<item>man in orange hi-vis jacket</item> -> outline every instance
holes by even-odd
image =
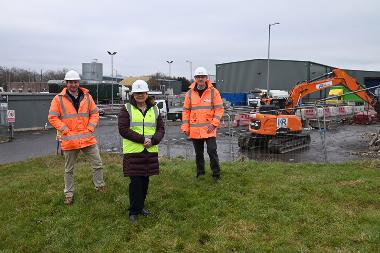
[[[190,86],[185,98],[183,109],[181,130],[192,140],[196,155],[196,162],[197,170],[196,177],[198,178],[205,175],[204,143],[206,142],[207,146],[207,152],[210,158],[210,163],[213,179],[217,182],[220,178],[220,169],[216,140],[217,130],[224,112],[223,103],[219,91],[215,88],[207,78],[208,76],[206,69],[202,67],[198,67],[194,73],[195,81]]]
[[[65,75],[66,87],[57,95],[53,99],[49,110],[48,121],[60,132],[61,148],[63,151],[65,159],[65,165],[64,176],[65,186],[64,190],[65,196],[65,204],[70,205],[73,203],[74,185],[74,179],[73,174],[75,162],[80,150],[89,157],[91,165],[93,169],[93,182],[97,192],[105,192],[105,184],[103,178],[102,163],[94,132],[99,120],[99,114],[98,109],[93,99],[86,89],[79,87],[80,79],[79,73],[73,70],[69,70]]]

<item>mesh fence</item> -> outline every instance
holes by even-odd
[[[345,110],[336,106],[336,113],[331,113],[327,107],[305,107],[303,112],[296,112],[303,122],[302,133],[302,139],[298,136],[287,139],[283,137],[275,140],[262,140],[262,144],[258,139],[256,145],[250,144],[248,148],[241,148],[241,137],[253,135],[248,127],[251,122],[251,116],[249,112],[243,113],[241,109],[230,110],[225,112],[217,135],[218,154],[221,161],[233,161],[239,159],[249,159],[263,161],[306,162],[316,162],[320,163],[341,162],[378,156],[376,151],[370,151],[369,143],[378,134],[379,124],[368,111],[363,111],[363,117],[362,122],[355,122],[355,111],[354,107]],[[181,121],[166,121],[166,135],[159,145],[159,155],[171,158],[178,157],[194,160],[195,154],[192,142],[180,131]],[[122,140],[118,132],[116,120],[106,123],[97,130],[97,138],[101,151],[122,153]],[[283,153],[279,152],[284,145],[288,149]],[[209,158],[205,148],[205,159]]]

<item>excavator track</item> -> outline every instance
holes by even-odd
[[[238,139],[238,146],[242,149],[250,149],[266,147],[268,142],[268,137],[266,136],[253,135],[249,133],[241,135],[240,135]]]
[[[308,134],[288,134],[284,135],[279,135],[272,139],[268,141],[268,148],[271,153],[273,153],[282,154],[301,149],[307,148],[309,145],[311,141],[310,135]]]
[[[309,134],[305,134],[299,133],[301,134],[288,134],[273,136],[264,136],[248,134],[240,135],[238,139],[238,146],[242,149],[265,148],[271,153],[283,154],[300,149],[307,148],[309,145],[311,140]]]

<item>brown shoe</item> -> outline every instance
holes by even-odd
[[[101,186],[97,188],[96,191],[101,193],[105,193],[106,191],[106,187],[105,186]]]
[[[73,203],[73,197],[65,197],[64,203],[67,205],[72,205]]]

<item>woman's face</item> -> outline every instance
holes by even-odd
[[[137,103],[144,103],[148,97],[148,93],[146,92],[137,92],[133,93],[133,95]]]

